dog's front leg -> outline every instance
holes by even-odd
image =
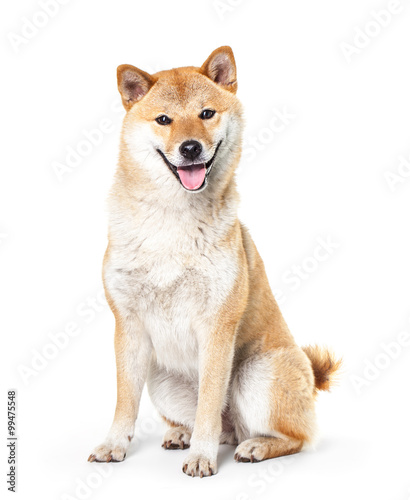
[[[183,472],[192,476],[210,476],[217,473],[217,456],[222,425],[221,418],[222,411],[230,377],[233,357],[236,325],[219,325],[208,338],[207,345],[200,345],[199,366],[199,386],[198,403],[190,452],[183,465]]]
[[[137,321],[119,321],[117,317],[115,336],[115,348],[117,371],[117,401],[114,420],[104,443],[94,449],[93,453],[89,456],[89,461],[105,462],[116,461],[122,461],[125,457],[127,449],[134,434],[135,421],[138,415],[139,404],[149,365],[152,347],[149,337],[145,334]]]

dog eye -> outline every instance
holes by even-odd
[[[172,121],[169,117],[165,115],[162,115],[156,118],[156,122],[162,125],[169,125]]]
[[[209,119],[213,117],[215,113],[215,111],[214,110],[206,109],[207,110],[203,110],[199,116],[200,118],[204,120],[205,119]]]

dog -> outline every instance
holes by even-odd
[[[123,461],[133,435],[142,391],[146,381],[152,402],[168,426],[162,445],[166,450],[190,448],[181,468],[187,475],[205,477],[217,473],[217,455],[220,442],[236,445],[235,460],[239,462],[255,462],[299,452],[315,435],[315,397],[318,390],[328,390],[341,363],[328,349],[315,346],[298,348],[283,318],[269,286],[263,263],[247,229],[237,220],[238,196],[235,181],[235,170],[240,159],[243,124],[242,107],[236,95],[238,81],[232,48],[225,46],[215,50],[201,67],[185,67],[149,74],[131,65],[118,66],[118,86],[126,112],[121,135],[119,163],[109,201],[109,241],[103,264],[103,279],[107,300],[115,318],[115,347],[117,371],[117,402],[113,424],[104,443],[93,450],[88,460],[98,462]]]

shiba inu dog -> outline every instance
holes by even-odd
[[[150,74],[129,65],[118,66],[118,85],[126,112],[122,129],[119,163],[110,197],[109,242],[103,264],[103,277],[107,299],[116,319],[115,346],[117,369],[117,403],[114,420],[105,442],[94,450],[88,460],[100,462],[123,461],[132,438],[142,390],[146,382],[153,403],[168,425],[162,445],[166,450],[190,447],[182,467],[187,475],[205,477],[216,473],[219,443],[236,444],[235,461],[255,462],[300,451],[304,443],[311,441],[315,430],[315,397],[317,390],[329,390],[332,376],[341,364],[327,349],[297,346],[283,318],[270,289],[261,258],[248,232],[237,218],[238,198],[234,174],[240,158],[243,122],[241,105],[236,96],[237,85],[236,66],[230,47],[221,47],[213,52],[201,67],[186,67]]]

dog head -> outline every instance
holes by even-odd
[[[200,193],[210,184],[228,182],[232,175],[240,154],[242,125],[241,106],[236,96],[237,85],[235,60],[230,47],[221,47],[212,53],[201,67],[185,67],[159,72],[152,75],[129,65],[118,66],[118,87],[127,113],[124,122],[122,140],[128,153],[135,163],[135,168],[143,169],[145,178],[151,182],[162,186],[169,185],[171,190],[182,189],[191,193]]]

